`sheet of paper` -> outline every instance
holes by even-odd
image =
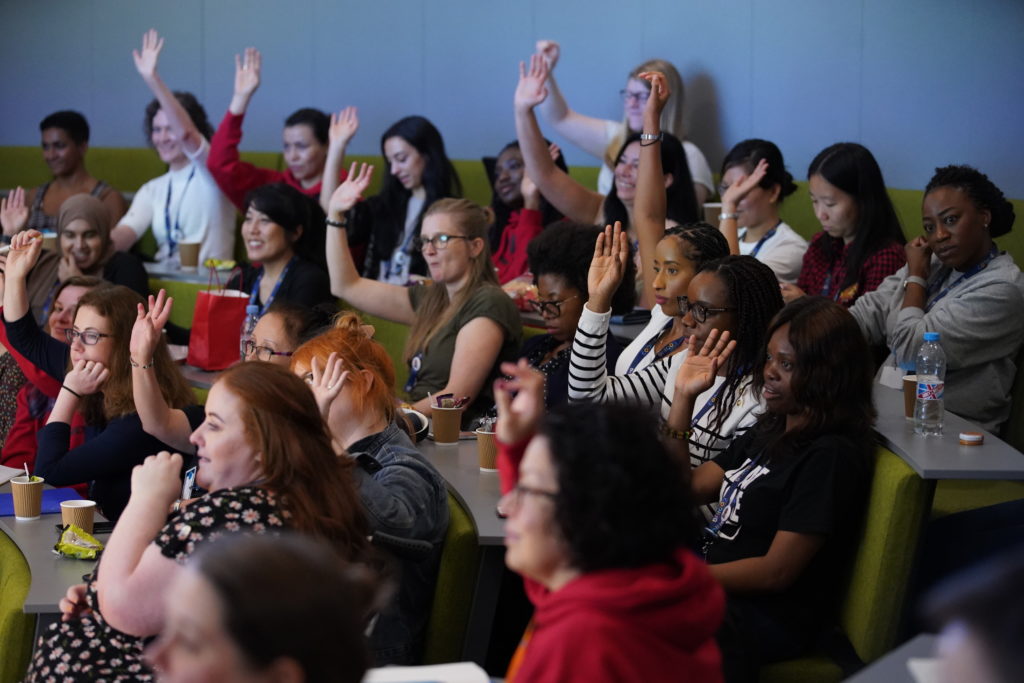
[[[912,676],[916,683],[941,683],[945,680],[941,673],[942,669],[942,661],[938,658],[910,658],[907,662],[907,666]]]
[[[489,683],[490,679],[485,671],[474,662],[461,662],[449,664],[403,667],[398,666],[369,669],[362,683]]]
[[[24,476],[24,470],[20,469],[3,466],[0,466],[0,486],[13,478],[20,475]]]

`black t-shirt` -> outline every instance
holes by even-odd
[[[731,508],[715,539],[706,550],[709,565],[766,555],[777,532],[785,531],[826,537],[824,544],[795,583],[782,593],[758,598],[765,608],[779,618],[791,624],[809,626],[822,615],[822,610],[836,603],[835,596],[860,528],[870,480],[871,462],[853,439],[840,435],[822,435],[780,457],[768,458],[762,453],[760,431],[755,428],[735,440],[726,451],[713,460],[727,473],[720,498]]]
[[[296,259],[289,268],[275,297],[275,301],[284,301],[294,304],[311,308],[322,303],[334,303],[335,299],[331,292],[328,274],[316,265],[303,259]],[[263,271],[259,268],[247,264],[242,266],[242,277],[240,282],[237,275],[230,280],[226,287],[252,293],[257,278]],[[256,304],[264,305],[258,294]]]

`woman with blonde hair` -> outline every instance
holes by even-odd
[[[486,234],[492,218],[487,210],[466,199],[442,199],[429,206],[424,215],[421,233],[414,243],[426,261],[432,283],[407,288],[360,277],[347,243],[346,212],[354,206],[369,183],[374,167],[363,164],[357,175],[354,163],[347,179],[330,198],[326,248],[333,294],[367,313],[410,325],[404,356],[411,370],[405,390],[414,408],[429,415],[433,406],[428,395],[447,394],[468,398],[464,421],[477,417],[493,405],[490,382],[498,375],[499,363],[516,358],[521,338],[521,320],[511,300],[500,288],[492,266]]]

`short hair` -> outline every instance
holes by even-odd
[[[596,226],[569,222],[561,222],[547,228],[529,242],[527,249],[530,270],[534,277],[534,283],[541,275],[553,275],[563,278],[570,286],[579,291],[582,302],[589,299],[588,276],[597,237],[604,231]],[[622,314],[632,310],[636,295],[635,287],[636,271],[634,259],[628,258],[624,276],[612,299],[612,313]]]
[[[972,167],[965,165],[952,165],[934,169],[935,173],[925,188],[925,195],[940,187],[953,187],[964,192],[978,209],[988,210],[991,215],[989,230],[991,237],[998,237],[1011,232],[1015,219],[1015,213],[1012,203],[1006,199],[1002,191],[983,173]]]
[[[726,257],[730,253],[728,243],[721,231],[705,222],[695,222],[667,228],[662,239],[673,237],[680,239],[683,243],[683,256],[698,268],[709,262]]]
[[[672,174],[673,182],[666,190],[666,218],[681,224],[693,222],[700,219],[702,212],[697,205],[696,197],[693,186],[693,181],[684,149],[679,139],[669,133],[664,133],[660,146],[662,174]],[[616,221],[621,221],[624,227],[629,224],[628,214],[623,203],[618,197],[616,186],[614,182],[604,201],[604,220],[606,224],[612,224]],[[640,133],[632,133],[625,140],[614,160],[616,166],[628,146],[634,142],[640,142]]]
[[[1024,583],[1024,548],[1018,547],[1012,550],[949,578],[928,594],[925,600],[925,612],[934,623],[941,624],[958,621],[963,622],[982,644],[994,671],[1007,683],[1016,680],[1024,668],[1024,651],[1020,646],[1024,636],[1024,605],[1021,588]]]
[[[906,244],[906,240],[897,215],[887,191],[880,167],[871,152],[861,144],[844,142],[832,145],[823,150],[814,158],[809,166],[807,176],[821,175],[827,182],[854,198],[858,207],[858,216],[856,234],[846,256],[846,276],[837,291],[843,290],[858,281],[862,265],[867,258],[890,243]],[[819,247],[816,242],[814,248],[824,248],[826,258],[832,259],[842,244],[837,240],[827,240]]]
[[[322,111],[314,108],[301,108],[290,115],[285,121],[285,127],[290,127],[300,125],[305,125],[309,126],[315,138],[323,145],[329,145],[329,135],[330,117]]]
[[[88,143],[90,136],[90,128],[86,119],[81,113],[71,110],[62,110],[46,116],[39,124],[40,132],[53,128],[58,128],[65,131],[74,143],[80,145]]]
[[[287,532],[279,535],[259,534],[230,534],[201,548],[187,568],[207,581],[218,599],[224,627],[246,662],[256,670],[265,670],[281,657],[293,659],[303,670],[304,680],[310,683],[332,682],[359,683],[369,665],[370,657],[363,634],[374,592],[368,576],[345,563],[321,541]]]
[[[690,490],[688,464],[668,454],[658,437],[657,419],[650,410],[630,405],[585,403],[561,405],[551,410],[542,422],[538,435],[547,439],[559,486],[555,499],[555,522],[567,546],[571,565],[584,572],[615,568],[638,567],[670,560],[679,547],[694,545],[700,533]]]
[[[273,183],[255,188],[247,193],[244,204],[246,212],[250,207],[265,214],[288,233],[294,236],[302,228],[301,236],[292,244],[296,254],[326,270],[326,259],[323,245],[326,238],[325,227],[325,215],[319,203],[286,183]]]
[[[786,169],[781,151],[775,144],[769,141],[760,139],[748,139],[736,144],[728,153],[722,163],[721,172],[722,177],[730,169],[737,166],[742,166],[747,174],[752,173],[761,160],[765,160],[769,163],[766,173],[758,185],[766,190],[771,191],[774,186],[778,185],[780,189],[780,202],[797,190],[792,176]]]
[[[192,93],[181,91],[174,91],[173,95],[178,101],[187,113],[190,119],[202,136],[208,140],[212,138],[214,130],[202,105]],[[154,99],[146,106],[144,118],[144,130],[148,144],[152,144],[151,142],[153,131],[153,120],[157,112],[163,108],[158,99]]]

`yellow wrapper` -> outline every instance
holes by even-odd
[[[104,545],[91,535],[74,525],[69,525],[63,531],[58,542],[54,547],[54,552],[62,556],[82,559],[95,560],[100,552],[104,549]]]

